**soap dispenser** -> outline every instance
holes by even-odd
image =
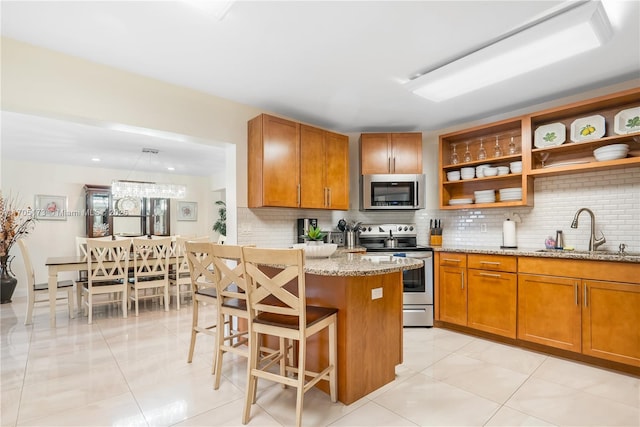
[[[555,249],[557,249],[562,250],[564,245],[563,238],[563,231],[561,230],[557,230],[556,232],[555,245]]]

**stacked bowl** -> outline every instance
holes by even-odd
[[[496,176],[498,173],[498,169],[495,167],[487,167],[482,170],[485,177]]]
[[[475,177],[475,169],[472,167],[463,167],[460,172],[461,174],[461,178],[464,180],[471,179]]]
[[[492,190],[486,190],[474,191],[475,201],[477,203],[494,203],[495,201],[495,190],[490,189]]]
[[[513,201],[522,200],[522,188],[520,187],[517,187],[513,188],[508,188],[500,189],[499,192],[500,197],[500,201]]]
[[[460,171],[458,170],[453,170],[455,171],[451,171],[447,172],[447,177],[448,181],[456,181],[460,180],[461,176]]]
[[[604,146],[593,151],[594,156],[597,161],[604,161],[620,159],[625,158],[627,155],[630,147],[626,144],[613,144],[611,145]]]
[[[484,164],[476,166],[475,171],[476,177],[480,178],[484,177],[484,175],[483,170],[490,166],[487,164]]]
[[[522,161],[517,161],[515,162],[511,162],[510,165],[510,169],[511,173],[521,173],[522,171]]]
[[[497,167],[498,173],[498,175],[505,175],[509,174],[510,168],[506,166],[499,166]]]

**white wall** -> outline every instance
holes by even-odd
[[[32,234],[26,237],[38,283],[47,280],[46,257],[75,255],[75,236],[85,236],[85,196],[83,188],[84,184],[109,185],[113,179],[122,176],[122,170],[14,161],[2,160],[2,188],[4,196],[14,195],[22,202],[22,206],[34,206],[35,194],[67,196],[69,215],[65,221],[39,220]],[[212,216],[210,183],[208,178],[188,176],[155,174],[149,178],[159,182],[171,182],[185,185],[187,189],[186,201],[198,202],[198,221],[177,221],[177,200],[171,200],[171,215],[170,230],[172,235],[211,235]],[[20,252],[17,246],[10,251],[16,257],[11,266],[18,280],[15,296],[26,295],[24,266]],[[74,274],[68,273],[60,278],[74,278]]]

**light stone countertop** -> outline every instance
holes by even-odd
[[[390,255],[377,255],[373,253],[349,253],[341,251],[336,251],[333,255],[328,258],[315,258],[305,257],[305,272],[311,274],[326,276],[370,276],[420,268],[423,266],[423,261],[419,259],[389,256]]]
[[[636,263],[640,263],[640,253],[636,252],[630,252],[624,255],[617,254],[619,252],[599,251],[590,252],[586,251],[552,250],[520,249],[503,249],[492,247],[483,248],[477,247],[433,247],[433,250],[439,252],[452,252],[478,254],[507,255],[516,256],[526,256],[548,258],[579,259],[580,260],[605,261]]]

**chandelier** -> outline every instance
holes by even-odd
[[[179,199],[186,197],[186,189],[185,185],[162,183],[147,182],[141,181],[119,180],[113,180],[111,187],[112,196],[116,198],[132,197],[139,198],[174,198]],[[159,150],[151,148],[143,148],[141,153],[158,154]],[[135,163],[134,168],[139,163],[140,155]]]

